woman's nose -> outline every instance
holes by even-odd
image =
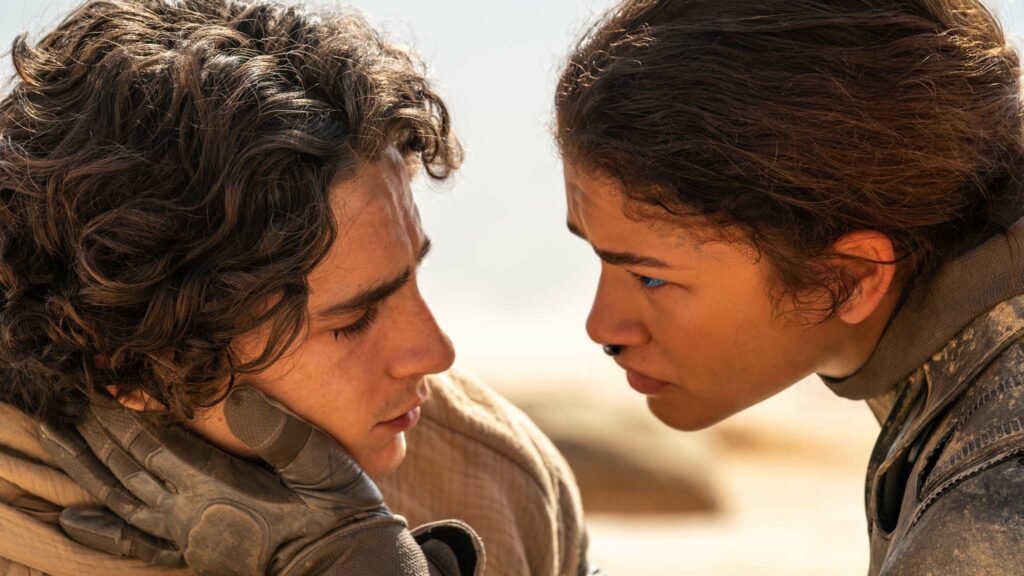
[[[589,337],[598,344],[625,347],[643,345],[649,338],[649,333],[638,315],[630,297],[626,292],[624,287],[617,286],[602,272],[586,326]]]

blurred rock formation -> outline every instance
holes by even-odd
[[[585,510],[589,513],[703,513],[716,511],[720,506],[710,465],[714,446],[706,434],[683,434],[669,429],[639,407],[591,395],[568,398],[534,395],[514,400],[552,440],[564,455],[576,474]]]

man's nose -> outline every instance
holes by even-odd
[[[411,287],[404,325],[405,329],[390,365],[390,376],[396,379],[411,379],[448,370],[454,362],[455,352],[451,341],[445,332],[441,329],[428,306],[415,286]]]
[[[612,282],[607,273],[602,271],[593,303],[586,322],[586,329],[589,336],[593,341],[601,345],[638,346],[646,343],[649,339],[649,333],[636,313],[635,305],[627,292],[627,287]]]

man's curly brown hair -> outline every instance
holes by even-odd
[[[425,79],[422,64],[409,52],[394,46],[354,13],[314,13],[268,1],[196,0],[95,0],[84,4],[32,47],[22,34],[13,44],[12,56],[18,76],[0,106],[0,400],[52,422],[73,422],[92,396],[115,386],[121,395],[143,390],[180,418],[217,401],[231,376],[266,369],[303,333],[307,320],[308,275],[334,241],[336,226],[329,206],[328,189],[392,146],[435,179],[445,179],[462,159],[444,104]],[[232,356],[231,341],[261,326],[271,334],[262,355],[244,363]]]

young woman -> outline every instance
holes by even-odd
[[[569,229],[592,245],[603,266],[587,330],[624,369],[631,387],[646,395],[651,411],[668,425],[687,431],[711,425],[788,387],[808,374],[819,373],[839,396],[867,400],[883,426],[867,473],[867,508],[871,538],[870,574],[999,574],[1016,572],[1024,548],[1024,403],[1024,210],[1019,179],[1023,148],[1018,58],[992,15],[975,0],[716,0],[625,0],[589,29],[569,56],[556,94],[557,138],[564,160]]]

